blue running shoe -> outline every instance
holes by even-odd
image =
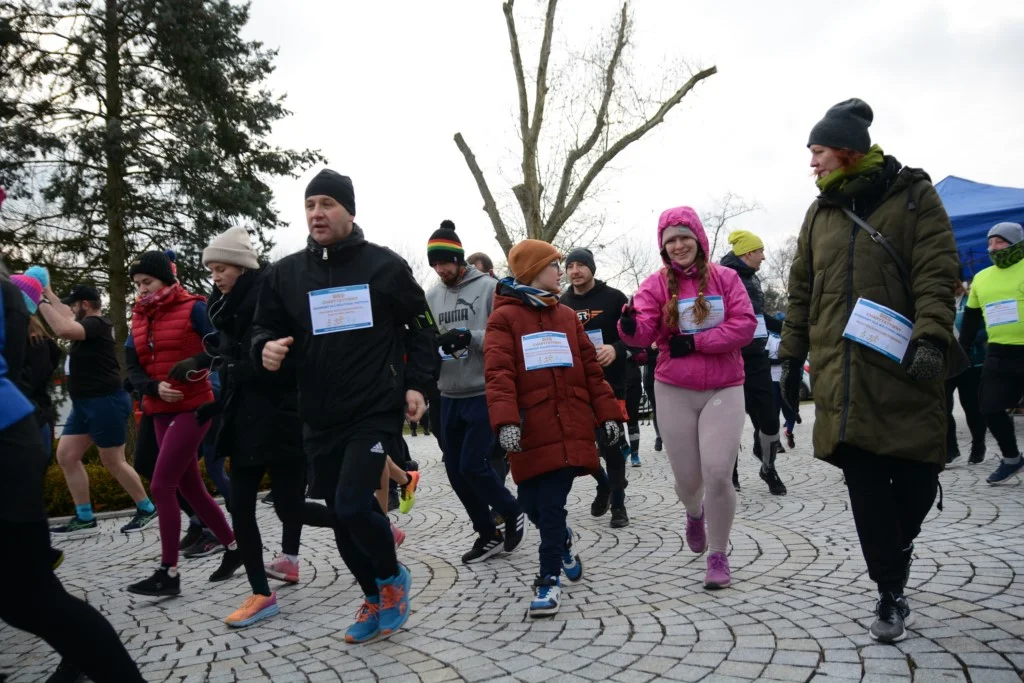
[[[554,615],[558,612],[560,600],[560,578],[555,576],[539,577],[534,582],[536,593],[534,599],[530,602],[529,613],[530,617],[537,617]]]
[[[380,604],[380,596],[366,596],[364,603],[357,612],[356,620],[347,630],[345,634],[345,641],[351,644],[362,643],[374,639],[380,632],[379,618]]]
[[[1003,458],[997,468],[987,479],[987,483],[992,484],[1002,483],[1011,477],[1019,473],[1024,466],[1024,458],[1019,454],[1016,459],[1016,462],[1008,462],[1006,458]]]
[[[406,566],[399,562],[399,574],[387,580],[376,580],[380,591],[380,611],[378,616],[381,635],[389,635],[396,631],[403,626],[410,614],[409,593],[411,589],[411,574]]]
[[[630,463],[632,467],[641,467],[641,462],[639,454],[633,451],[630,456]]]
[[[573,555],[573,533],[571,528],[567,528],[566,541],[562,556],[562,568],[568,580],[575,583],[581,580],[583,576],[583,566],[579,555]]]

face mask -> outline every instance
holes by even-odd
[[[998,268],[1007,268],[1014,265],[1024,259],[1024,242],[1019,242],[1011,246],[1001,250],[989,253],[990,258]]]

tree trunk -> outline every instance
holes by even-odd
[[[120,79],[119,28],[119,0],[106,0],[104,39],[106,122],[106,181],[105,204],[108,231],[109,311],[114,327],[116,343],[115,347],[123,373],[125,367],[124,344],[128,334],[126,303],[128,295],[127,260],[124,219],[124,208],[126,192],[125,181],[125,159],[121,124],[123,101]]]

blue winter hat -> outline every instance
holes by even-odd
[[[50,286],[50,276],[46,267],[35,265],[27,269],[24,274],[27,276],[32,277],[40,282],[44,289]]]

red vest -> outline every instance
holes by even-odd
[[[168,403],[158,397],[147,395],[143,397],[143,409],[146,414],[180,413],[194,410],[203,404],[214,400],[211,383],[204,373],[203,380],[180,383],[167,378],[170,369],[178,362],[199,354],[204,350],[201,337],[192,327],[190,317],[195,302],[205,300],[200,296],[191,294],[179,288],[177,293],[161,303],[155,310],[144,311],[137,306],[133,309],[132,324],[132,337],[135,349],[141,365],[149,377],[158,381],[168,381],[173,388],[184,393],[184,398],[180,402]]]

